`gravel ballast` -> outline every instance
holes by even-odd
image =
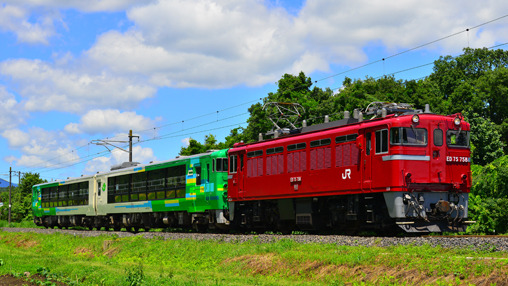
[[[462,236],[442,237],[438,236],[424,237],[370,237],[356,236],[334,235],[294,235],[262,234],[231,234],[197,233],[157,232],[142,232],[138,233],[105,231],[74,230],[56,229],[28,228],[1,228],[5,232],[29,232],[45,234],[58,233],[70,235],[87,237],[105,235],[109,235],[120,237],[140,236],[148,239],[155,238],[162,238],[168,240],[188,239],[201,240],[211,240],[228,243],[241,243],[251,241],[258,243],[270,243],[285,239],[293,240],[298,243],[320,243],[353,246],[371,246],[384,247],[402,245],[412,245],[416,246],[429,245],[433,247],[440,246],[444,248],[465,248],[470,250],[489,251],[508,251],[508,236]]]

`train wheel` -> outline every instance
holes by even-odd
[[[198,232],[203,233],[201,232],[206,232],[208,228],[208,225],[202,224],[193,224],[193,228]]]

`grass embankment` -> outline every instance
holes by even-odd
[[[146,239],[138,236],[126,238],[108,235],[97,237],[83,237],[60,234],[45,235],[32,233],[14,233],[0,232],[0,274],[20,275],[26,272],[33,274],[37,273],[75,285],[165,285],[342,285],[347,283],[360,284],[434,284],[448,285],[463,284],[502,284],[508,282],[508,252],[476,252],[469,250],[449,250],[438,247],[422,246],[405,246],[384,248],[378,247],[353,247],[330,244],[300,244],[288,239],[273,243],[259,243],[255,239],[246,243],[229,243],[216,241]]]

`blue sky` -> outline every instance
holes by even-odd
[[[508,4],[503,0],[473,1],[399,1],[269,0],[222,1],[202,0],[191,1],[119,0],[64,1],[56,0],[6,0],[0,5],[0,178],[7,179],[9,167],[16,171],[40,173],[45,180],[62,179],[108,170],[110,166],[127,160],[128,154],[117,149],[111,152],[104,147],[89,143],[94,140],[126,141],[129,129],[142,140],[134,146],[134,160],[143,163],[173,159],[190,137],[202,141],[209,132],[222,141],[233,127],[245,126],[248,107],[276,89],[276,83],[284,73],[296,74],[302,70],[323,88],[339,89],[345,76],[355,79],[394,73],[397,78],[406,79],[422,78],[431,72],[431,65],[406,72],[400,71],[432,62],[444,55],[459,55],[464,47],[481,48],[508,42],[508,16],[496,21],[395,57],[390,56],[495,19],[508,14]],[[349,71],[354,68],[388,57],[386,61]],[[124,148],[125,143],[114,143]]]

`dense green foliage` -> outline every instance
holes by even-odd
[[[11,212],[11,222],[19,222],[25,220],[32,220],[31,201],[32,203],[32,186],[38,184],[45,182],[45,181],[41,179],[38,173],[25,173],[22,177],[19,185],[11,190],[11,201],[12,205]],[[0,219],[4,220],[8,220],[8,213],[9,191],[0,193],[0,198],[3,203],[4,201],[4,206],[0,208]]]
[[[473,178],[473,185],[470,196],[470,218],[478,222],[467,229],[472,233],[484,233],[488,234],[501,233],[508,233],[508,154],[502,157],[485,166],[472,166]]]
[[[471,125],[471,153],[472,164],[485,165],[504,155],[503,149],[505,145],[501,139],[501,135],[493,122],[487,118],[482,117],[475,113],[471,115],[467,111],[465,114],[466,119]]]
[[[225,148],[224,146],[223,148],[224,143],[222,143],[218,144],[216,138],[215,140],[215,136],[210,134],[210,135],[205,136],[205,144],[202,144],[196,140],[191,138],[189,141],[189,145],[186,147],[182,147],[180,151],[180,155],[185,156],[203,153],[209,150],[219,150]]]
[[[484,251],[467,249],[450,249],[427,245],[414,245],[387,247],[338,245],[334,243],[301,243],[285,238],[264,244],[256,235],[246,242],[227,241],[220,238],[207,240],[179,239],[164,239],[155,235],[152,240],[137,236],[120,238],[116,234],[97,237],[82,237],[78,235],[0,232],[0,275],[7,274],[22,276],[26,272],[41,275],[71,285],[346,285],[451,285],[501,283],[508,273],[506,266],[507,252],[490,252],[491,248],[484,244]]]

